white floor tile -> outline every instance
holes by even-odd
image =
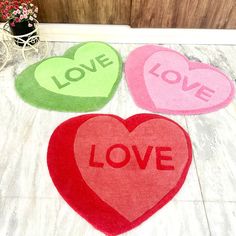
[[[197,169],[201,185],[204,200],[209,201],[236,201],[236,174],[235,170],[236,166],[236,160],[235,156],[236,150],[235,140],[236,134],[236,121],[235,117],[236,105],[236,100],[233,101],[235,102],[225,109],[206,115],[188,117],[187,120],[191,138],[192,140]]]
[[[211,231],[212,235],[217,236],[232,236],[236,235],[236,202],[207,202],[205,203]]]
[[[49,236],[54,235],[58,209],[59,205],[59,200],[41,199],[29,199],[11,198],[7,199],[3,198],[5,199],[0,199],[0,209],[1,207],[0,216],[0,235],[3,236],[38,236],[47,235]]]

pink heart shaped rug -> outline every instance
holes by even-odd
[[[190,114],[200,114],[215,111],[228,105],[233,99],[235,90],[233,81],[226,76],[222,71],[210,65],[202,63],[189,61],[186,57],[176,51],[167,48],[150,45],[145,45],[147,46],[140,47],[131,52],[126,62],[125,69],[125,74],[129,89],[137,105],[153,112],[160,112],[170,114],[181,114],[185,115]]]
[[[192,151],[190,139],[185,130],[173,121],[164,117],[152,114],[141,114],[135,115],[125,120],[117,116],[100,114],[93,114],[75,117],[59,125],[51,137],[48,149],[48,166],[51,177],[58,191],[69,205],[96,228],[108,235],[115,235],[123,233],[139,225],[171,200],[179,190],[185,181],[192,158]]]

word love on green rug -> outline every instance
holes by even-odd
[[[50,175],[57,189],[66,202],[79,214],[97,229],[108,235],[117,235],[125,232],[139,225],[168,203],[176,194],[184,184],[192,159],[192,148],[189,136],[183,128],[173,121],[164,117],[152,114],[137,114],[125,120],[115,115],[101,114],[88,114],[69,119],[58,126],[51,136],[48,148],[47,161]]]
[[[112,97],[117,87],[122,75],[122,61],[118,52],[109,45],[101,42],[87,42],[75,46],[67,50],[63,56],[53,57],[44,60],[30,66],[19,75],[16,80],[16,89],[23,100],[35,106],[51,110],[78,112],[84,112],[97,110],[104,106]]]

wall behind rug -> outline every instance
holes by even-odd
[[[209,28],[236,29],[236,0],[35,0],[35,2],[39,7],[39,21],[49,23],[70,23],[93,24],[119,24],[130,25],[133,27],[146,27],[169,28]]]
[[[105,24],[123,24],[128,25],[130,22],[131,4],[131,0],[35,0],[35,2],[39,7],[39,22],[62,23],[68,23]]]
[[[162,27],[173,28],[236,28],[236,0],[132,0],[131,19],[131,26],[136,27],[157,27],[164,28]]]

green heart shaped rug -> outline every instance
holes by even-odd
[[[118,52],[108,44],[101,42],[86,42],[72,47],[67,50],[63,56],[53,57],[48,58],[30,66],[18,75],[15,83],[16,89],[23,100],[35,106],[51,110],[78,112],[85,112],[97,110],[103,107],[112,97],[117,88],[122,76],[122,59]]]

